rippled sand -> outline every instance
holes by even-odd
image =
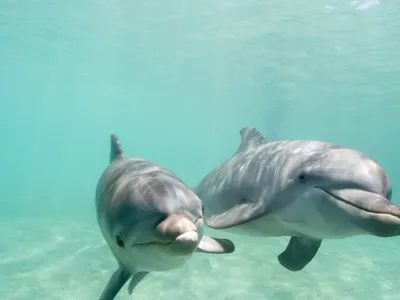
[[[343,300],[362,299],[398,299],[398,288],[400,281],[397,270],[400,264],[399,247],[399,239],[382,239],[369,237],[324,241],[317,256],[303,271],[292,273],[282,268],[275,257],[285,248],[288,238],[252,239],[231,235],[224,235],[236,240],[237,252],[228,256],[197,254],[184,268],[164,273],[154,273],[147,277],[135,290],[133,299],[153,300],[160,299],[220,299],[241,300],[245,297],[253,299],[339,299]],[[97,299],[116,266],[115,262],[101,236],[96,224],[72,221],[47,219],[11,222],[0,223],[0,288],[2,299],[30,300],[35,299],[47,300],[62,299],[80,300]],[[131,299],[125,286],[116,299]],[[221,232],[208,232],[221,237]]]

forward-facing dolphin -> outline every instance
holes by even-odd
[[[96,192],[96,206],[98,223],[103,236],[118,263],[118,269],[114,272],[100,297],[100,300],[112,300],[128,280],[132,277],[128,290],[130,295],[135,286],[151,271],[165,271],[180,267],[196,252],[219,253],[233,253],[234,245],[230,240],[213,238],[203,235],[202,201],[175,175],[167,169],[142,159],[125,157],[118,136],[111,134],[111,145],[110,164],[106,169],[99,180]]]
[[[204,203],[206,224],[211,228],[220,229],[240,234],[266,237],[291,236],[287,249],[278,256],[279,264],[292,271],[301,270],[311,261],[317,252],[323,239],[341,238],[358,235],[372,235],[382,237],[396,236],[400,234],[400,209],[390,202],[392,190],[388,176],[383,168],[376,162],[360,152],[325,142],[301,140],[267,142],[256,129],[248,127],[241,130],[241,145],[233,156],[210,173],[196,186],[195,191]]]

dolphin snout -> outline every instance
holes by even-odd
[[[355,150],[342,148],[338,148],[325,153],[321,159],[317,174],[321,175],[321,180],[317,180],[315,184],[319,188],[326,190],[333,189],[354,189],[368,191],[382,196],[391,201],[392,193],[392,188],[389,176],[383,166],[373,159]]]
[[[188,254],[194,252],[197,247],[199,239],[198,234],[196,231],[189,231],[187,232],[182,234],[178,236],[176,240],[171,244],[173,252],[177,254],[184,254],[182,255]]]
[[[188,217],[180,215],[172,215],[167,218],[163,221],[157,226],[158,233],[165,239],[170,240],[171,242],[181,235],[188,232],[197,232],[197,227]]]
[[[160,242],[162,242],[170,244],[174,252],[181,254],[187,254],[192,252],[196,249],[199,239],[196,226],[188,217],[180,215],[172,215],[160,223],[157,227]]]
[[[363,228],[368,232],[374,235],[384,237],[396,236],[400,235],[400,207],[392,203],[383,195],[363,190],[353,189],[321,189],[337,200],[359,210],[360,212],[358,220],[356,222],[359,226]]]

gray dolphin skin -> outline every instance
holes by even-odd
[[[216,229],[223,229],[228,232],[252,236],[270,237],[287,236],[291,237],[286,249],[277,258],[282,266],[291,271],[300,271],[315,257],[323,239],[336,239],[359,235],[371,235],[381,237],[392,237],[400,234],[400,208],[390,202],[392,191],[391,184],[385,171],[378,163],[358,151],[325,142],[308,140],[267,141],[256,128],[246,127],[241,130],[241,143],[235,154],[203,178],[194,190],[203,202],[205,210],[204,214],[207,226]]]
[[[174,174],[168,170],[144,159],[126,157],[116,134],[111,134],[111,144],[110,163],[99,179],[96,191],[96,207],[98,223],[102,234],[118,264],[118,268],[113,274],[100,296],[100,300],[110,300],[114,299],[126,282],[131,278],[127,291],[131,294],[134,288],[150,271],[166,271],[181,267],[195,252],[212,253],[232,253],[235,249],[234,245],[230,240],[213,238],[203,235],[204,228],[203,219],[203,206],[200,198]]]

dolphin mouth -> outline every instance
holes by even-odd
[[[171,243],[169,249],[170,247],[171,253],[172,252],[177,255],[188,255],[194,252],[196,249],[198,245],[199,241],[199,236],[197,232],[195,231],[188,231],[180,235]]]
[[[148,246],[152,245],[165,246],[179,247],[184,248],[192,248],[192,247],[196,248],[199,238],[198,233],[195,231],[191,230],[177,236],[176,238],[158,239],[151,241],[147,242],[137,243],[133,246]]]
[[[385,214],[400,218],[400,208],[392,203],[384,196],[380,194],[373,192],[365,190],[357,189],[334,189],[317,186],[314,187],[326,193],[332,197],[344,203],[362,211],[373,214]]]
[[[176,239],[155,239],[157,240],[153,240],[144,242],[135,243],[133,246],[133,247],[140,246],[159,245],[169,245],[176,241],[174,240]]]

